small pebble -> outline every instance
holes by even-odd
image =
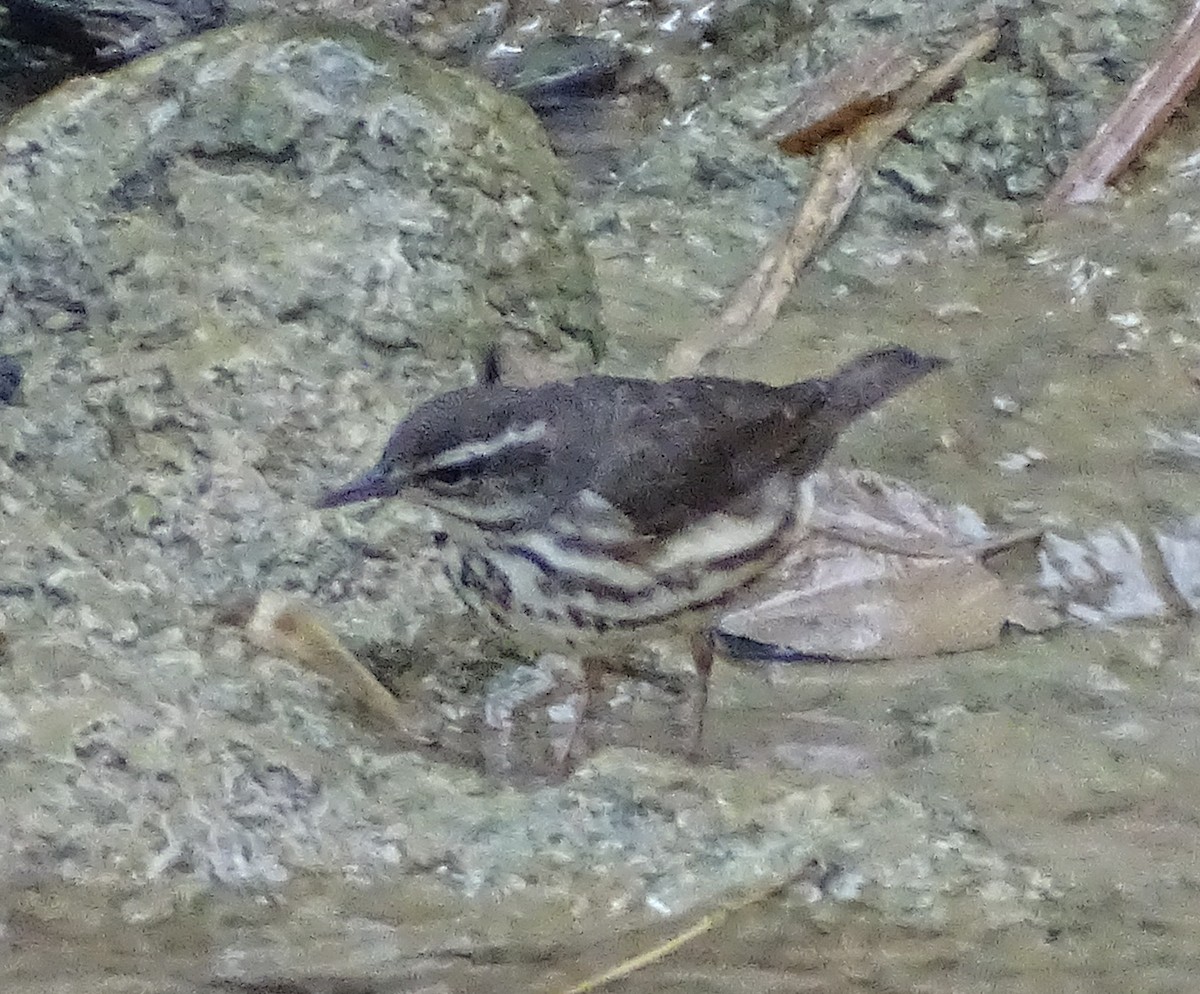
[[[1016,453],[1010,453],[1000,459],[996,460],[996,464],[1002,471],[1011,472],[1016,472],[1029,469],[1036,464],[1046,461],[1047,457],[1043,452],[1031,447],[1022,452]]]
[[[530,45],[516,62],[509,86],[536,110],[548,110],[562,107],[588,97],[596,97],[616,91],[620,72],[630,60],[630,55],[624,46],[597,38],[568,35],[556,35]]]

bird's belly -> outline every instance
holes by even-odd
[[[447,543],[446,574],[464,601],[533,650],[575,654],[612,653],[636,647],[649,637],[705,628],[715,616],[742,601],[755,582],[784,556],[805,516],[792,500],[753,515],[716,514],[654,547],[650,553],[633,559],[611,554],[601,545],[590,545],[566,529],[545,528],[502,535],[475,536],[475,541],[458,540]]]

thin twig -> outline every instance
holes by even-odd
[[[804,202],[798,211],[788,234],[775,242],[764,255],[754,272],[733,294],[717,319],[690,339],[678,343],[666,360],[665,367],[670,376],[695,373],[706,356],[717,347],[744,347],[758,341],[775,320],[778,310],[803,268],[843,220],[860,187],[865,174],[883,146],[960,73],[968,63],[993,49],[1000,34],[994,26],[973,35],[946,61],[921,75],[897,94],[890,109],[863,120],[851,133],[826,145]]]
[[[1100,126],[1093,137],[1047,194],[1042,207],[1049,211],[1071,204],[1094,202],[1102,197],[1107,186],[1122,174],[1160,132],[1170,117],[1200,81],[1200,0],[1195,1],[1167,43],[1159,50],[1118,107]]]
[[[813,860],[800,869],[783,879],[742,898],[726,903],[670,939],[619,964],[611,969],[595,975],[568,989],[560,994],[589,994],[662,960],[696,938],[723,925],[731,916],[745,909],[774,898],[796,882],[819,879],[824,870],[819,861]]]
[[[870,533],[856,526],[832,524],[811,524],[805,540],[821,537],[870,552],[924,559],[955,559],[966,558],[981,561],[1018,546],[1037,544],[1043,538],[1044,530],[1034,527],[1019,530],[977,543],[967,542],[960,544],[939,542],[936,538],[922,536],[904,537]]]

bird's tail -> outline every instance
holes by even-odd
[[[891,346],[882,350],[863,353],[826,379],[823,411],[836,429],[840,429],[916,381],[950,363],[942,357],[922,355],[906,347]]]

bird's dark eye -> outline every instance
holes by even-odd
[[[455,487],[461,484],[470,484],[486,474],[490,468],[490,455],[471,456],[440,466],[432,466],[422,476],[428,482],[445,487]]]
[[[452,486],[459,483],[470,474],[470,466],[462,463],[433,469],[428,475],[428,480],[448,486]]]

